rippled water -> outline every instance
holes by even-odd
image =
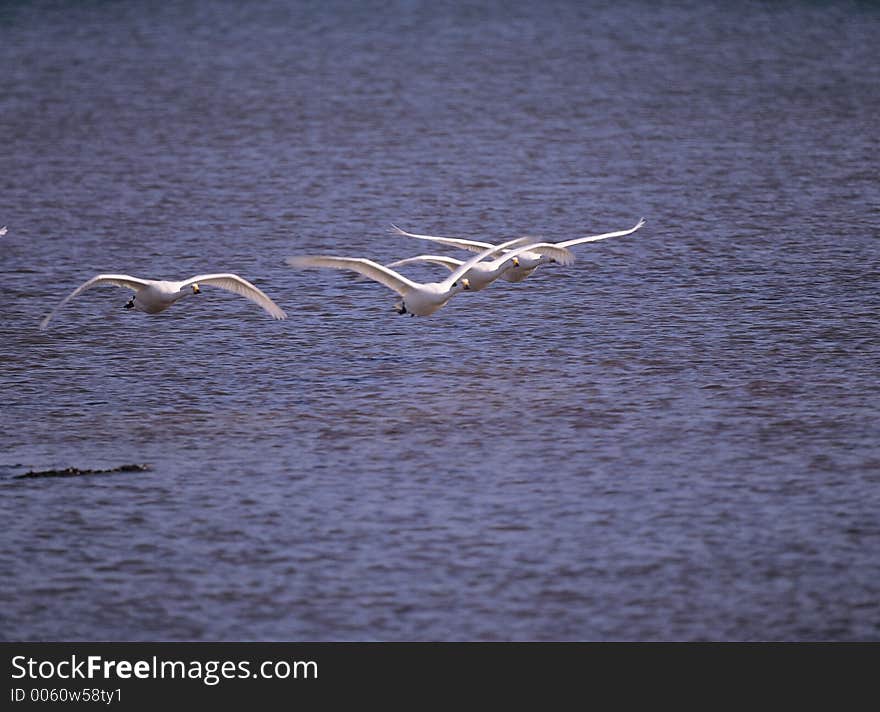
[[[0,522],[0,638],[16,640],[343,640],[880,639],[880,414],[878,113],[880,12],[872,3],[620,3],[271,2],[7,3],[0,5],[0,223],[10,226],[0,245]],[[308,252],[363,255],[386,261],[426,251],[423,244],[386,233],[390,221],[415,231],[497,240],[533,233],[554,240],[630,227],[644,215],[648,225],[631,237],[580,246],[573,267],[542,268],[526,281],[459,296],[429,318],[397,317],[390,290],[339,272],[293,271],[282,258]],[[37,322],[73,287],[101,270],[170,279],[231,270],[257,283],[292,315],[278,323],[242,298],[210,288],[157,317],[124,311],[125,291],[99,288],[72,301],[44,334]],[[57,467],[102,468],[143,461],[152,471],[55,479],[15,479],[24,471]],[[423,267],[409,273],[426,280],[443,269]]]

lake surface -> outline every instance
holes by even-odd
[[[0,638],[11,640],[880,640],[880,186],[876,162],[880,151],[880,9],[873,3],[608,2],[182,2],[41,2],[0,4],[0,226],[0,365]],[[391,221],[411,231],[491,241],[533,234],[553,241],[632,227],[643,215],[648,223],[632,236],[575,247],[575,265],[542,268],[524,282],[457,296],[433,317],[397,317],[389,289],[342,272],[291,269],[283,258],[321,252],[390,261],[423,252],[462,253],[387,233]],[[237,272],[263,289],[291,314],[279,323],[239,296],[208,287],[157,317],[123,309],[130,293],[106,286],[73,299],[44,333],[37,323],[71,289],[100,271],[176,280],[217,270]],[[114,467],[148,462],[150,472],[17,480],[30,469]],[[446,275],[442,267],[417,266],[406,273],[424,281]]]

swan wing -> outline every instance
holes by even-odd
[[[386,265],[388,268],[423,262],[427,262],[441,265],[452,271],[462,264],[462,261],[450,257],[434,255],[422,255],[408,258],[407,258],[390,263]]]
[[[60,309],[70,300],[85,291],[96,286],[107,285],[111,285],[130,289],[136,292],[145,286],[151,285],[151,281],[134,277],[128,275],[114,274],[99,274],[82,284],[65,297],[40,323],[40,330],[45,330],[51,320]]]
[[[456,238],[415,234],[405,231],[392,223],[391,228],[391,233],[423,240],[427,240],[456,247],[474,252],[480,252],[493,246],[491,243],[475,241],[460,238]]]
[[[404,277],[395,271],[371,260],[363,258],[352,258],[329,256],[300,256],[288,257],[285,261],[288,265],[300,268],[319,267],[349,270],[354,271],[387,287],[404,297],[410,289],[418,289],[420,285]]]
[[[205,284],[215,286],[240,295],[260,306],[275,319],[286,319],[287,315],[278,305],[261,290],[246,280],[235,274],[229,273],[210,274],[198,275],[179,283],[179,289],[196,284],[203,285]]]
[[[488,248],[464,262],[441,284],[445,289],[449,289],[473,267],[477,263],[485,259],[506,249],[511,249],[526,244],[533,244],[536,238],[528,237],[520,237]]]
[[[640,228],[646,223],[643,217],[634,227],[627,230],[612,232],[596,235],[583,237],[555,243],[557,246],[566,248],[583,243],[592,242],[614,237],[618,237],[628,235],[634,232]]]

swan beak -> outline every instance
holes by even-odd
[[[515,268],[518,268],[520,265],[519,261],[517,257],[512,258],[512,262]]]
[[[463,284],[464,290],[470,290],[470,284],[468,279],[462,279],[461,283]]]
[[[132,298],[125,304],[123,308],[126,309],[132,309],[134,306],[134,298]]]
[[[198,284],[193,284],[192,287],[192,293],[195,294],[200,294],[201,291]]]

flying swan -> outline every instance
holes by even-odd
[[[543,253],[526,251],[518,255],[519,266],[507,270],[500,276],[505,280],[513,282],[520,282],[529,276],[540,265],[555,259]],[[487,249],[493,245],[489,243],[457,238],[423,235],[407,232],[392,223],[392,233],[414,238],[445,244],[476,252]],[[589,236],[553,243],[538,243],[542,244],[550,244],[560,248],[567,248],[580,244],[629,235],[637,230],[645,224],[644,217],[631,229]]]
[[[526,253],[544,258],[548,261],[570,266],[574,261],[574,255],[567,249],[550,243],[538,242],[505,251],[503,255],[491,261],[481,261],[471,267],[465,275],[469,283],[469,291],[479,291],[487,287],[499,277],[503,277],[511,271],[521,267],[520,255]],[[436,255],[420,255],[389,263],[386,267],[395,267],[422,262],[427,262],[444,266],[452,272],[465,262],[451,257]]]
[[[45,330],[53,317],[70,299],[95,286],[110,285],[126,288],[136,292],[124,307],[129,310],[133,308],[148,314],[155,314],[163,311],[185,296],[202,292],[199,285],[211,285],[236,293],[259,305],[275,319],[285,319],[288,315],[263,292],[251,283],[235,274],[227,273],[198,275],[181,282],[144,279],[127,275],[115,274],[99,274],[82,284],[65,297],[51,313],[44,318],[40,325],[40,330]]]
[[[511,249],[533,243],[535,238],[523,237],[509,241],[497,246],[490,246],[456,268],[449,277],[441,282],[421,283],[410,280],[392,269],[368,259],[328,256],[300,256],[288,257],[285,261],[288,265],[299,268],[321,267],[339,269],[352,270],[381,284],[398,293],[403,298],[396,303],[394,308],[397,313],[427,316],[442,308],[453,296],[463,290],[470,289],[469,281],[465,276],[471,268],[482,260],[506,249]]]

